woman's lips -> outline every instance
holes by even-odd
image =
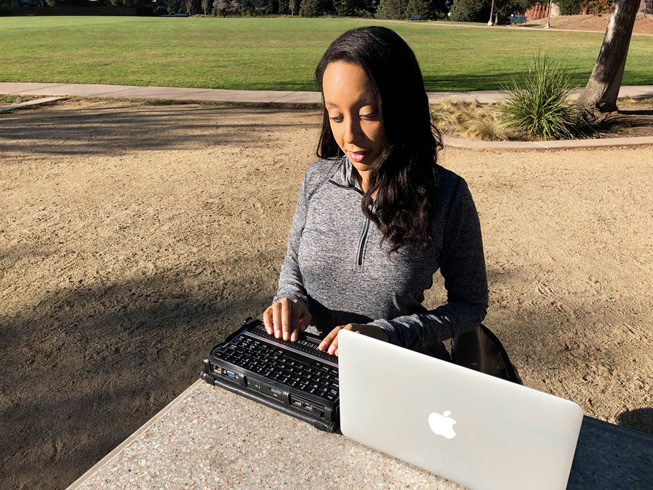
[[[369,151],[353,151],[349,150],[348,153],[349,159],[354,162],[360,162],[364,159],[368,152]]]

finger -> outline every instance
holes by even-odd
[[[301,319],[302,309],[296,302],[290,303],[291,309],[291,329],[290,336],[288,340],[295,341],[297,340],[299,334],[300,326]]]
[[[336,336],[331,343],[331,344],[328,349],[328,353],[331,355],[338,355],[338,334],[340,330],[347,330],[354,331],[355,325],[351,324],[348,324],[342,327],[338,327],[338,332],[336,332]],[[356,330],[356,334],[360,332]]]
[[[273,331],[272,320],[272,306],[271,306],[267,308],[266,309],[263,314],[263,320],[266,331],[268,335],[272,335]]]
[[[337,335],[336,337],[332,342],[328,349],[328,354],[333,355],[337,355],[338,345],[338,340]]]
[[[281,335],[282,315],[280,302],[277,302],[272,306],[273,310],[273,324],[274,334],[275,338],[279,338]]]
[[[312,315],[301,304],[297,304],[298,311],[298,315],[301,315],[297,326],[297,330],[294,330],[291,339],[295,343],[299,337],[299,334],[304,332],[311,323]]]
[[[300,320],[299,327],[301,332],[304,332],[306,329],[310,324],[312,319],[312,315],[306,310],[305,309]]]
[[[281,320],[282,322],[281,327],[283,340],[290,340],[291,324],[291,314],[292,312],[290,302],[285,298],[281,300],[282,312],[282,316]]]
[[[324,350],[329,348],[335,338],[337,338],[337,335],[338,331],[343,327],[336,327],[326,336],[324,337],[322,341],[318,347],[318,349],[324,351]]]

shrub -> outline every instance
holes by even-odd
[[[419,15],[421,20],[433,20],[434,16],[429,0],[409,0],[405,12],[405,19],[411,19],[413,15]]]
[[[451,20],[461,22],[485,22],[489,19],[490,13],[491,2],[487,0],[454,0],[451,9]]]
[[[353,0],[333,0],[333,4],[335,12],[339,16],[350,16],[354,15],[355,11],[355,4]]]
[[[408,2],[408,0],[381,0],[377,12],[377,17],[383,18],[394,19],[404,19]]]
[[[613,5],[613,0],[583,0],[579,6],[581,13],[585,14],[606,14],[610,13]]]
[[[299,15],[303,17],[317,17],[322,15],[323,9],[322,0],[302,0],[300,6]]]
[[[581,0],[558,0],[556,3],[559,9],[560,15],[576,15],[581,13],[581,9],[580,4]]]
[[[298,15],[300,10],[300,0],[289,0],[288,5],[289,13],[292,15]]]
[[[508,93],[508,100],[502,107],[508,123],[532,138],[537,138],[546,140],[559,139],[573,139],[586,134],[589,130],[585,109],[576,104],[569,103],[568,98],[571,88],[568,73],[563,70],[560,63],[554,63],[546,56],[538,56],[534,57],[526,75],[512,81],[506,89]]]
[[[434,125],[444,134],[476,140],[497,140],[514,139],[516,135],[511,131],[501,119],[502,114],[494,104],[481,104],[476,102],[453,101],[447,98],[440,103],[431,107],[431,119]]]

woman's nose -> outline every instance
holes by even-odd
[[[347,120],[345,131],[345,142],[350,143],[354,143],[360,140],[362,136],[362,132],[360,122],[355,118],[352,117]]]

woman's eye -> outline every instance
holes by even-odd
[[[360,118],[368,120],[373,120],[377,119],[378,115],[377,112],[367,112],[369,113],[364,113],[359,116]]]
[[[337,115],[339,116],[330,116],[329,119],[334,122],[342,122],[343,118],[344,117]]]

